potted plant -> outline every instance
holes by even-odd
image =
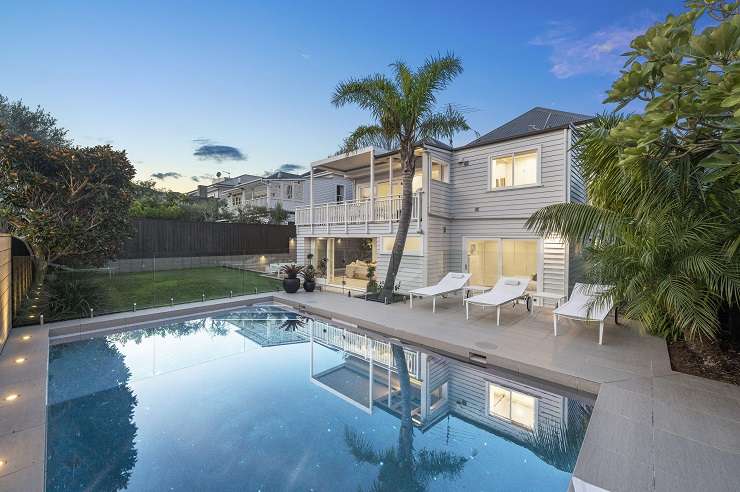
[[[284,290],[288,293],[296,293],[300,287],[300,280],[297,276],[303,271],[303,267],[295,264],[286,264],[281,267],[281,272],[284,276],[283,281],[283,286]]]
[[[303,280],[303,287],[306,292],[312,292],[315,290],[316,284],[315,280],[316,274],[314,266],[310,264],[305,267],[301,273]]]

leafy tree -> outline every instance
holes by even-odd
[[[274,224],[281,224],[285,223],[288,219],[288,212],[285,210],[280,202],[278,202],[275,207],[271,208],[269,214],[269,223]]]
[[[8,98],[0,94],[0,128],[15,136],[27,135],[35,139],[57,147],[71,146],[71,142],[67,137],[67,130],[56,125],[58,120],[38,106],[34,111],[20,101],[10,102]]]
[[[737,332],[740,297],[740,167],[738,163],[740,152],[740,21],[737,2],[692,2],[687,12],[658,23],[633,40],[623,74],[614,82],[605,102],[617,103],[617,110],[636,100],[645,102],[644,112],[627,116],[612,114],[602,115],[591,124],[576,131],[575,154],[582,168],[590,204],[564,203],[543,208],[531,216],[527,225],[543,234],[560,234],[571,242],[585,244],[586,261],[593,281],[614,286],[609,293],[624,307],[627,316],[641,321],[648,331],[672,339],[682,336],[690,340],[715,337],[721,326]],[[707,21],[710,26],[698,33],[696,24]]]
[[[156,182],[150,180],[134,182],[133,187],[133,194],[134,198],[131,208],[131,216],[142,218],[180,220],[198,222],[214,222],[220,220],[229,220],[234,217],[225,209],[223,200],[212,198],[193,197],[173,191],[156,189]]]
[[[25,239],[33,250],[38,278],[42,278],[48,264],[59,260],[97,264],[116,255],[130,232],[128,213],[131,201],[131,180],[135,172],[124,151],[115,151],[109,146],[61,148],[37,140],[29,136],[15,136],[0,133],[0,214],[8,224],[12,233]]]
[[[462,70],[461,60],[452,54],[428,58],[422,66],[414,71],[401,61],[392,64],[393,78],[380,74],[346,80],[337,85],[331,103],[339,107],[349,104],[357,104],[361,109],[369,110],[374,120],[372,124],[359,126],[345,141],[343,151],[350,151],[372,144],[384,148],[399,148],[402,168],[402,206],[398,228],[384,284],[383,296],[390,298],[400,264],[411,218],[412,206],[412,181],[415,169],[415,149],[427,139],[451,137],[459,131],[470,129],[462,113],[448,105],[443,111],[436,111],[437,96]]]
[[[271,218],[271,211],[267,207],[257,206],[247,206],[245,207],[239,208],[234,219],[234,222],[256,224],[265,224],[270,222]]]

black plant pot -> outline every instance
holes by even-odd
[[[296,293],[300,287],[300,279],[296,278],[283,278],[283,284],[284,290],[288,293]]]
[[[314,281],[304,281],[303,286],[303,287],[306,292],[312,292],[314,291],[316,286],[316,282]]]

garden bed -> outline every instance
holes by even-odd
[[[356,296],[362,298],[368,301],[375,302],[385,303],[389,304],[403,302],[405,303],[408,299],[407,295],[400,294],[398,293],[394,293],[391,299],[381,298],[381,293],[366,293]]]
[[[724,347],[717,343],[693,344],[683,341],[667,342],[672,367],[675,371],[715,380],[732,384],[740,385],[740,350],[735,347]]]

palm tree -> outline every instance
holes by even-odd
[[[721,312],[736,312],[740,295],[740,271],[737,251],[738,241],[737,204],[732,184],[710,179],[711,171],[698,160],[690,158],[669,159],[662,155],[638,155],[641,149],[624,148],[614,141],[614,132],[619,132],[626,117],[616,114],[598,116],[590,125],[575,130],[576,142],[573,148],[576,160],[580,165],[589,197],[589,204],[565,203],[548,206],[534,213],[527,222],[528,227],[544,235],[556,234],[575,244],[583,245],[588,270],[586,275],[591,281],[615,286],[608,292],[622,308],[626,316],[640,321],[649,332],[672,339],[682,336],[689,340],[714,337],[720,328]]]
[[[364,436],[349,428],[345,428],[345,441],[351,453],[358,462],[380,466],[378,477],[369,489],[374,492],[423,492],[430,480],[438,476],[453,479],[460,475],[467,461],[465,457],[457,456],[445,451],[431,451],[424,448],[415,453],[413,445],[413,432],[410,379],[405,360],[403,347],[397,344],[391,344],[400,382],[401,402],[401,423],[397,445],[379,452],[374,450],[368,440]]]
[[[370,111],[374,120],[372,124],[359,126],[344,141],[342,151],[347,152],[371,145],[387,149],[399,148],[402,168],[402,207],[396,236],[382,292],[383,297],[392,298],[393,288],[401,260],[411,218],[412,206],[412,181],[415,170],[415,149],[427,139],[450,138],[457,132],[470,129],[462,113],[449,104],[441,112],[436,109],[437,98],[436,94],[446,88],[453,79],[463,71],[459,57],[450,54],[428,58],[422,66],[414,71],[401,61],[391,64],[393,79],[381,74],[343,81],[336,88],[331,101],[337,108],[352,103]]]

